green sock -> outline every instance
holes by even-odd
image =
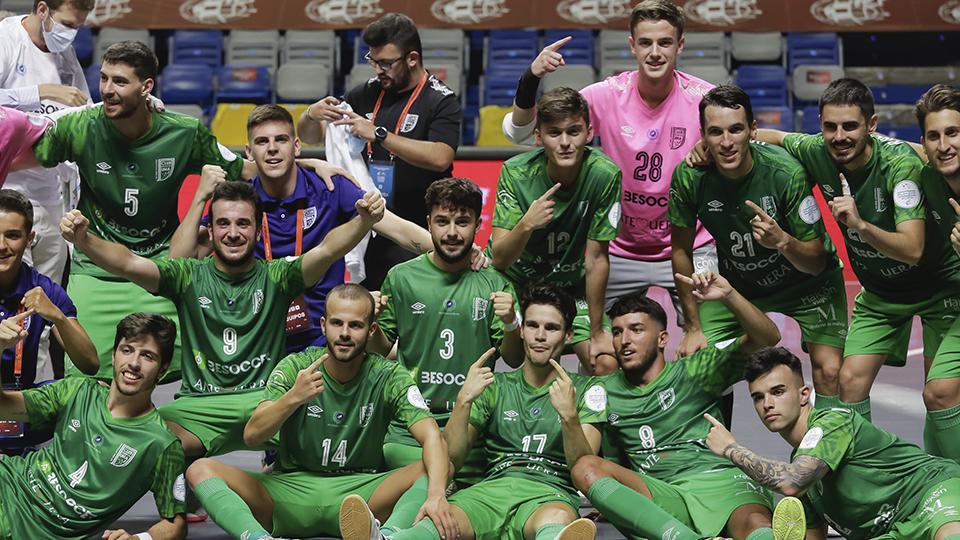
[[[564,525],[557,523],[548,523],[543,525],[536,530],[535,536],[535,540],[554,540],[563,529]]]
[[[843,406],[838,395],[824,395],[816,392],[815,397],[814,407],[820,410]]]
[[[223,479],[215,477],[201,482],[194,488],[194,492],[213,521],[233,537],[254,540],[269,536],[269,532],[258,522],[243,499],[228,487]]]
[[[773,529],[769,527],[763,527],[756,529],[747,536],[745,540],[773,540],[774,536]],[[819,402],[819,395],[818,397],[818,404]]]
[[[944,537],[944,540],[960,540],[960,534],[957,534],[953,535],[948,535]]]
[[[868,421],[872,421],[870,399],[869,397],[861,401],[855,402],[840,402],[840,406],[843,407],[848,408],[858,413]]]
[[[400,530],[387,535],[383,534],[391,540],[440,540],[440,535],[435,525],[430,518],[426,517],[418,522],[411,528]],[[383,528],[380,533],[384,533]]]
[[[960,463],[960,447],[957,443],[960,439],[960,405],[956,405],[947,409],[928,412],[927,416],[929,420],[927,427],[932,424],[933,429],[932,438],[937,445],[938,455]]]
[[[381,529],[385,536],[395,531],[412,527],[419,510],[424,503],[427,497],[428,480],[426,476],[420,476],[408,490],[403,493],[395,505],[393,510]]]
[[[701,537],[645,496],[627,487],[610,477],[604,477],[593,483],[586,495],[593,505],[623,533],[634,536],[641,536],[647,538],[670,538],[674,540],[695,540]]]
[[[925,421],[923,433],[923,447],[926,452],[935,456],[940,456],[940,450],[939,445],[935,436],[936,430],[933,420],[929,412],[925,415]]]

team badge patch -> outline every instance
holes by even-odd
[[[361,408],[360,413],[360,427],[366,427],[373,415],[374,411],[374,407],[372,403],[368,403]]]
[[[658,400],[660,405],[663,410],[668,410],[675,402],[675,392],[672,387],[668,389],[658,393]]]
[[[165,181],[171,177],[174,171],[176,161],[175,158],[158,158],[156,161],[156,181],[159,182]]]
[[[304,209],[303,218],[304,221],[303,224],[304,229],[308,229],[312,227],[316,221],[317,213],[317,209],[315,206],[311,206],[311,207]]]
[[[404,119],[402,126],[400,132],[405,133],[412,131],[417,125],[419,119],[419,115],[415,114],[407,114]]]
[[[672,127],[671,130],[670,145],[670,149],[674,150],[678,149],[684,145],[686,138],[686,127]]]
[[[800,202],[798,214],[801,220],[808,224],[813,224],[821,220],[821,215],[816,201],[812,195],[808,195]]]
[[[413,385],[408,388],[407,395],[408,402],[413,406],[420,409],[427,410],[428,408],[426,403],[419,389],[416,385]]]
[[[138,451],[134,448],[122,443],[118,448],[111,459],[110,464],[116,467],[121,468],[125,467],[131,463]]]
[[[172,492],[174,499],[180,502],[185,502],[186,490],[184,474],[180,474],[175,481]]]
[[[776,213],[776,204],[774,198],[771,196],[761,196],[761,207],[766,214],[771,217],[775,217]]]
[[[485,319],[489,302],[489,300],[479,297],[475,297],[473,302],[472,319],[474,321],[480,321]]]
[[[811,449],[815,447],[823,437],[823,430],[819,427],[814,427],[807,432],[803,438],[799,446],[800,449]]]
[[[607,400],[607,396],[604,388],[598,385],[593,385],[584,393],[584,401],[588,409],[598,413],[603,412],[606,408]]]
[[[916,183],[910,180],[903,180],[896,184],[893,191],[893,199],[896,206],[900,208],[911,209],[916,207],[920,201],[920,190]]]

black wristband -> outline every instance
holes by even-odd
[[[540,79],[533,74],[529,67],[520,77],[515,97],[515,104],[522,109],[532,109],[536,103],[536,96],[540,83]]]

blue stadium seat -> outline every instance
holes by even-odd
[[[523,70],[511,69],[497,69],[484,74],[483,78],[482,101],[482,105],[511,105],[515,97],[516,89],[518,80]]]
[[[919,98],[929,87],[929,85],[890,84],[882,86],[875,86],[871,88],[877,104],[894,104],[905,103],[903,104],[915,103]]]
[[[877,128],[877,132],[891,137],[910,142],[919,143],[921,135],[921,131],[918,125],[908,126],[896,126],[884,124],[880,124]]]
[[[94,46],[92,31],[89,26],[84,26],[79,28],[75,39],[73,45],[76,54],[79,61],[83,64],[90,62],[92,58]]]
[[[271,78],[267,66],[241,66],[225,65],[218,70],[217,81],[216,102],[265,103],[272,102]]]
[[[745,64],[737,68],[736,83],[750,96],[753,107],[783,107],[788,105],[788,87],[786,74],[782,66],[776,65],[767,65]]]
[[[816,104],[812,106],[807,106],[799,109],[800,115],[800,131],[804,133],[815,134],[821,131],[819,115],[819,108]]]
[[[793,111],[789,108],[784,106],[782,107],[754,107],[753,110],[755,119],[759,128],[774,129],[785,131],[793,131],[795,126],[794,123],[794,116]]]
[[[99,90],[100,72],[101,64],[98,63],[88,66],[84,71],[85,76],[92,100],[94,103],[101,101],[101,98]]]
[[[795,66],[803,64],[819,64],[842,65],[842,60],[840,52],[839,39],[836,33],[823,32],[819,33],[787,33],[787,53],[788,71],[792,72]]]
[[[593,65],[595,56],[594,53],[594,39],[592,31],[588,29],[550,29],[545,31],[541,44],[540,49],[566,36],[570,36],[573,38],[561,48],[559,52],[563,54],[564,60],[566,64],[584,64]]]
[[[176,30],[171,37],[169,46],[170,54],[170,63],[183,64],[199,64],[216,68],[222,64],[223,34],[220,30]]]
[[[486,69],[501,69],[519,68],[520,72],[526,69],[539,52],[537,32],[530,30],[491,30],[487,41],[486,52]]]
[[[176,104],[195,104],[205,108],[212,103],[213,97],[214,80],[213,73],[208,66],[197,64],[169,64],[162,72],[160,80],[160,97],[165,103]]]

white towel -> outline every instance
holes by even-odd
[[[327,123],[325,134],[325,148],[327,161],[348,171],[359,184],[364,191],[377,190],[369,174],[366,164],[363,159],[361,153],[366,147],[365,141],[352,135],[350,126],[343,125],[337,126]],[[350,282],[357,283],[363,281],[365,277],[364,257],[368,242],[374,232],[370,231],[345,257],[345,263],[350,276]],[[338,107],[347,112],[352,112],[351,106],[343,100]]]

